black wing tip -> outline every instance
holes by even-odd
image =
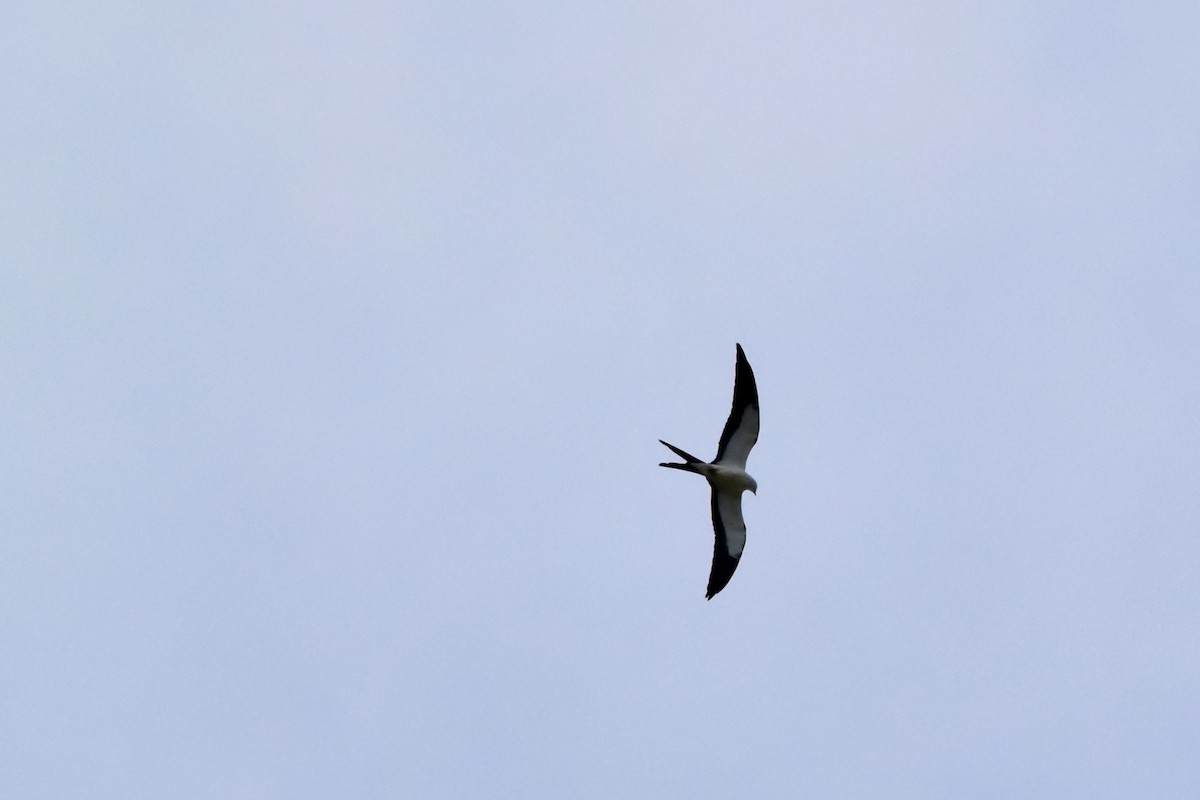
[[[748,361],[740,344],[737,344],[737,356],[735,368],[735,408],[740,403],[758,405],[758,395],[756,382],[753,370]]]
[[[741,555],[731,556],[724,552],[725,544],[724,530],[719,530],[715,541],[713,561],[706,591],[706,599],[710,600],[729,584],[738,567]]]
[[[706,600],[710,600],[723,590],[729,583],[736,568],[736,561],[733,568],[726,574],[719,577],[715,575],[711,578],[708,586],[706,590]]]

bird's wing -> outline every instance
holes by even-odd
[[[731,411],[721,436],[717,455],[713,463],[728,463],[744,470],[750,450],[756,442],[759,434],[759,404],[755,377],[742,349],[738,343],[733,401]]]
[[[712,491],[712,516],[715,535],[714,554],[707,590],[706,598],[710,599],[727,585],[738,565],[746,540],[746,531],[741,508],[741,491],[722,491],[714,487]]]

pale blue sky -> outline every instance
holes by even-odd
[[[0,796],[18,798],[1194,798],[1200,795],[1200,368],[1200,12],[1194,5],[996,4],[410,4],[356,3],[32,4],[0,12],[0,128],[1,398]],[[704,484],[660,469],[660,438],[711,456],[729,405],[737,340],[758,373],[764,427],[749,465],[761,488],[745,502],[750,539],[736,577],[711,603],[703,600],[712,540]]]

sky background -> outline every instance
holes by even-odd
[[[1,11],[0,304],[0,796],[15,798],[1196,798],[1200,792],[1200,8],[1194,3],[351,3],[19,3]],[[736,341],[758,374],[763,432],[748,465],[761,490],[744,503],[750,539],[736,577],[711,603],[703,600],[712,546],[706,485],[662,468],[660,438],[711,457],[730,405]]]

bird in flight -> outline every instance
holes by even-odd
[[[757,483],[745,470],[748,454],[757,441],[759,430],[759,400],[754,375],[740,344],[738,343],[732,409],[721,436],[716,457],[712,462],[705,462],[660,439],[661,443],[683,459],[685,463],[661,463],[659,466],[701,474],[711,486],[711,504],[715,541],[712,566],[705,599],[711,599],[728,584],[739,562],[746,540],[746,530],[741,507],[742,493],[747,490],[756,493]]]

